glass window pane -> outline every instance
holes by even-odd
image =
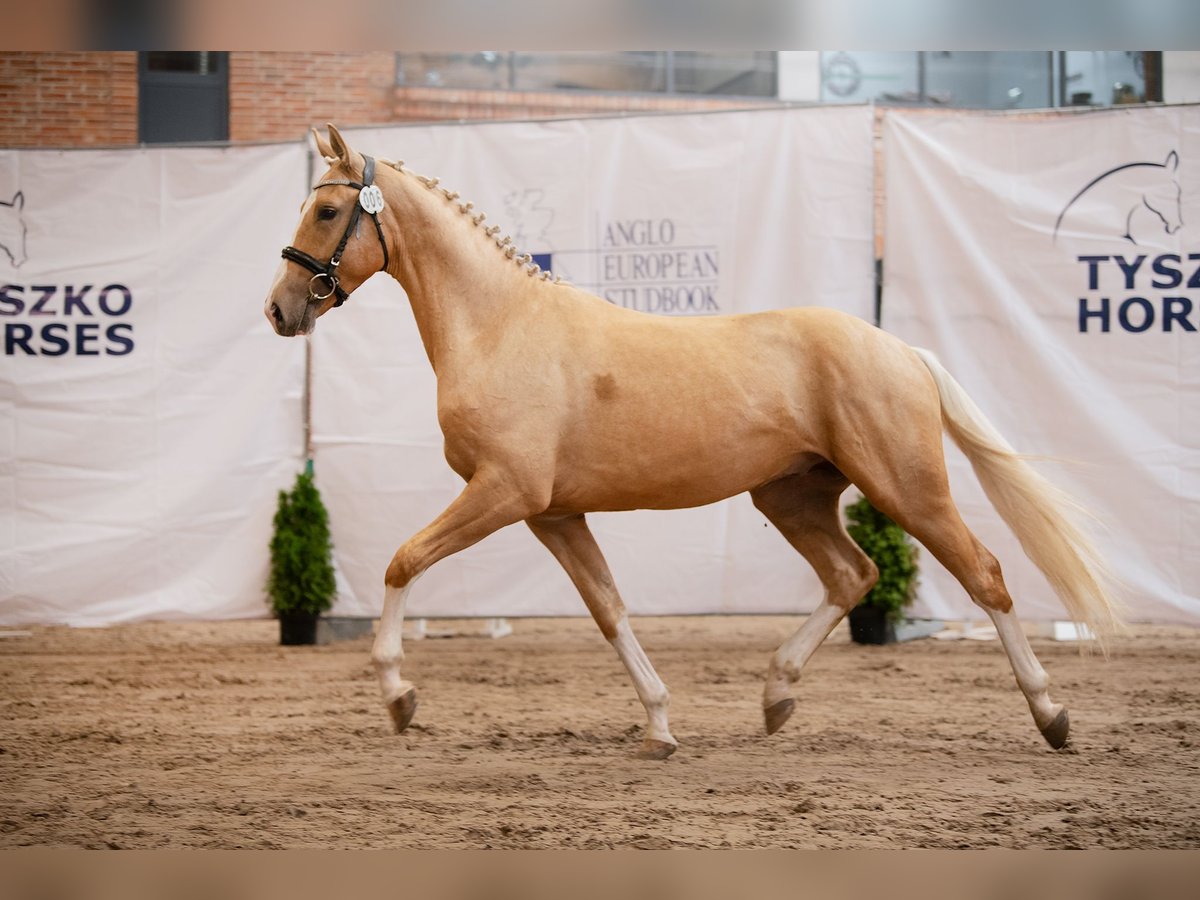
[[[1110,105],[1145,102],[1145,81],[1143,67],[1144,52],[1140,51],[1066,51],[1065,56],[1063,102],[1067,105]]]
[[[503,89],[509,87],[511,53],[499,51],[479,51],[471,53],[405,53],[398,56],[397,82],[404,85],[445,87],[475,89]]]
[[[863,103],[871,101],[883,103],[918,103],[920,98],[918,64],[918,54],[914,52],[881,52],[836,51],[821,53],[821,101],[825,103]]]
[[[926,51],[923,55],[925,67],[925,102],[934,105],[989,109],[1044,108],[1052,105],[1051,88],[1051,55],[1045,51],[1001,52],[963,51]]]
[[[672,92],[713,95],[776,96],[777,53],[771,52],[736,52],[714,53],[653,51],[571,51],[555,52],[483,51],[475,53],[407,53],[398,55],[397,79],[400,84],[462,88],[526,90],[531,91],[566,90],[642,93]]]
[[[147,70],[154,72],[176,72],[198,74],[209,74],[214,70],[212,54],[203,51],[197,52],[150,51],[145,54]]]
[[[773,52],[734,52],[712,53],[688,51],[678,51],[673,54],[673,87],[676,92],[713,95],[753,96],[774,97],[776,93],[777,54]]]
[[[660,92],[667,89],[667,70],[668,54],[664,51],[516,53],[514,57],[514,78],[512,87],[519,90],[572,90],[627,92]]]

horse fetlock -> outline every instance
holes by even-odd
[[[403,658],[403,654],[387,655],[372,656],[372,663],[378,679],[385,704],[391,702],[398,697],[412,689],[412,684],[401,677],[401,667],[400,662]]]
[[[793,676],[789,677],[773,657],[769,670],[763,693],[763,706],[766,708],[791,698],[791,686],[799,679],[799,673],[792,667]]]
[[[670,693],[664,684],[660,682],[656,685],[650,685],[645,688],[641,697],[643,704],[648,711],[658,712],[665,715],[670,705]]]
[[[1047,696],[1050,680],[1048,674],[1043,671],[1023,673],[1018,680],[1019,686],[1024,694],[1033,702],[1033,698]]]
[[[402,649],[377,649],[372,651],[370,662],[378,675],[390,670],[399,671],[405,658],[405,654]]]
[[[768,686],[775,682],[789,687],[799,681],[801,676],[801,669],[791,657],[777,652],[771,659],[768,672]]]

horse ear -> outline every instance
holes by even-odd
[[[335,160],[335,154],[328,141],[313,127],[311,131],[319,153],[328,160]]]
[[[1178,169],[1179,159],[1177,152],[1173,149],[1167,156],[1164,164],[1167,169],[1171,171],[1174,171]]]
[[[347,172],[352,174],[361,160],[360,155],[351,149],[342,137],[337,129],[331,122],[327,124],[332,149],[340,164]]]
[[[13,197],[11,205],[18,210],[23,210],[24,200],[23,191],[18,191]]]

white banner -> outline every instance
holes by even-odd
[[[487,123],[348,131],[352,147],[379,157],[402,160],[415,172],[441,178],[555,273],[618,304],[654,314],[695,315],[742,313],[796,305],[833,306],[870,319],[873,313],[872,113],[863,107],[517,123]],[[384,571],[398,545],[435,517],[463,487],[444,461],[435,408],[435,381],[401,287],[381,274],[362,287],[345,306],[323,319],[314,339],[314,424],[318,479],[331,513],[336,557],[350,584],[336,610],[348,614],[378,614]],[[822,592],[811,570],[744,497],[696,510],[593,515],[589,520],[629,607],[636,613],[791,612],[812,609]],[[408,604],[412,615],[472,616],[584,614],[582,603],[550,554],[521,526],[514,526],[435,566],[414,591]]]
[[[277,489],[289,484],[300,465],[303,346],[277,338],[263,316],[262,304],[306,187],[307,152],[299,145],[248,148],[0,152],[0,323],[4,352],[0,366],[0,623],[55,622],[90,625],[138,619],[220,619],[265,615],[264,589],[267,553]]]
[[[1018,451],[1069,461],[1036,463],[1049,478],[1073,494],[1100,519],[1102,553],[1122,580],[1135,621],[1200,622],[1200,349],[1200,108],[1192,106],[1104,112],[1030,120],[980,114],[938,115],[889,113],[885,127],[887,211],[884,326],[907,341],[934,351]],[[953,448],[949,454],[954,493],[968,523],[1000,559],[1018,611],[1026,617],[1063,617],[1060,605],[982,495],[963,457]],[[922,607],[944,615],[970,613],[970,604],[958,584],[925,553],[923,560]]]

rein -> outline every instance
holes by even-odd
[[[349,294],[340,286],[336,271],[351,235],[359,224],[362,212],[366,211],[374,222],[383,252],[383,271],[387,270],[389,263],[388,249],[378,214],[385,206],[382,191],[373,183],[376,163],[372,157],[364,155],[363,183],[347,180],[337,180],[320,182],[313,187],[314,191],[320,187],[343,185],[360,189],[346,229],[329,261],[323,264],[309,254],[290,245],[282,249],[282,257],[303,267],[313,273],[308,285],[309,300],[324,300],[332,295],[336,295],[335,307],[342,306]],[[314,290],[314,283],[320,281],[324,282]],[[329,288],[322,294],[317,292],[323,287]]]

